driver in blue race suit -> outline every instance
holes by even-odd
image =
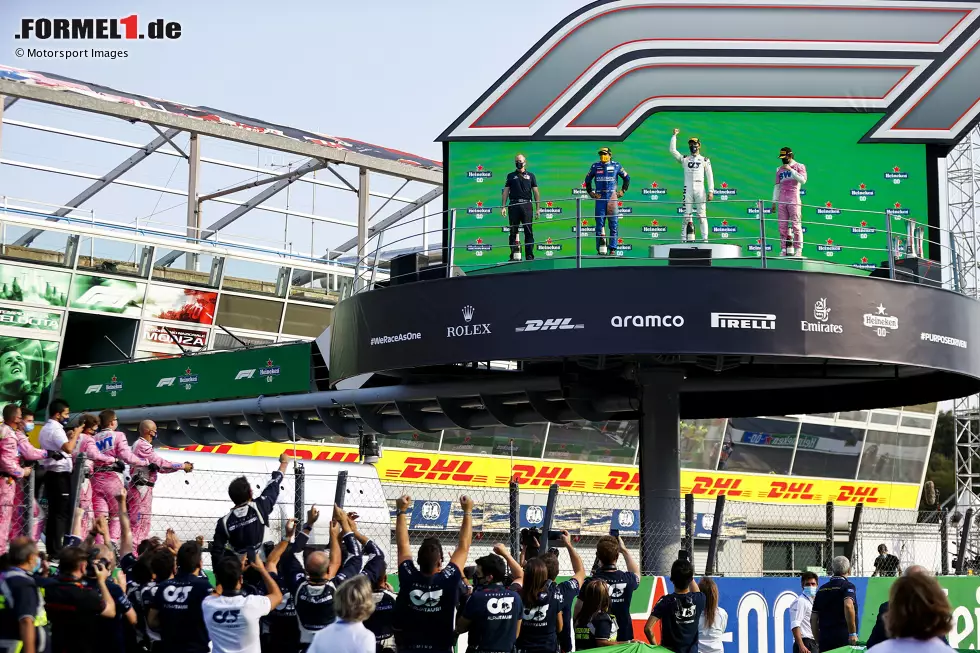
[[[630,179],[628,174],[621,164],[613,160],[610,148],[602,147],[598,152],[601,161],[593,163],[585,179],[586,188],[590,196],[595,199],[596,237],[597,254],[609,254],[615,256],[618,239],[618,199],[622,197],[629,188]],[[607,216],[610,229],[610,236],[608,252],[603,232]],[[623,179],[622,189],[617,188],[619,177]]]

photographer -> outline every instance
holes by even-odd
[[[109,569],[98,562],[93,563],[95,590],[82,582],[88,561],[87,553],[79,547],[67,547],[61,550],[59,575],[55,581],[45,586],[45,607],[51,624],[52,638],[50,653],[94,653],[102,650],[96,631],[98,618],[112,618],[116,615],[115,603],[106,583],[109,576]]]
[[[510,554],[504,544],[496,544],[494,548],[494,554],[479,558],[476,562],[475,588],[464,609],[456,618],[456,633],[470,632],[467,653],[510,653],[520,633],[523,611],[523,605],[520,595],[523,571],[520,565]],[[509,586],[505,586],[508,566],[513,578]]]
[[[621,537],[607,535],[599,539],[596,550],[596,559],[599,569],[593,573],[592,578],[604,580],[609,587],[611,607],[609,612],[616,618],[619,627],[618,641],[627,642],[634,639],[630,607],[633,592],[639,587],[640,577],[640,568],[628,551]],[[617,562],[621,553],[625,561],[628,571],[624,572],[617,569]]]
[[[658,620],[662,622],[661,641],[660,645],[675,653],[698,653],[699,637],[699,623],[706,604],[705,598],[694,578],[694,568],[685,552],[681,551],[682,555],[671,567],[670,579],[674,587],[674,592],[660,598],[647,621],[643,631],[651,645],[655,645],[653,629]]]
[[[457,546],[445,568],[441,543],[435,538],[425,538],[418,550],[418,567],[412,560],[407,519],[411,498],[406,495],[397,499],[396,535],[398,558],[399,590],[396,602],[396,641],[398,651],[427,651],[431,653],[451,653],[454,643],[453,615],[456,608],[463,567],[467,559],[472,540],[472,520],[473,500],[465,495],[460,498],[463,515]]]
[[[112,575],[117,566],[115,550],[104,544],[89,548],[89,559],[105,567],[110,574],[105,583],[115,605],[115,616],[110,619],[97,619],[97,637],[102,644],[104,653],[126,653],[125,640],[126,624],[133,628],[137,622],[137,615],[125,592],[126,576],[120,569],[118,581],[112,579]],[[108,541],[109,529],[107,519],[103,517],[97,520],[93,535],[100,534]],[[92,567],[90,563],[86,580],[87,584],[94,589],[92,571]]]

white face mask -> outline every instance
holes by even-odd
[[[23,426],[25,434],[31,432],[34,428],[34,423],[35,422],[32,421],[28,422],[24,422]]]

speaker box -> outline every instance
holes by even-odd
[[[669,266],[711,266],[712,253],[712,249],[702,249],[683,247],[685,248],[673,248],[669,250],[668,263]]]
[[[429,257],[420,253],[411,253],[398,256],[391,259],[390,264],[390,286],[393,286],[420,281],[420,272],[429,266]]]
[[[936,262],[928,259],[913,258],[895,259],[895,280],[926,285],[934,287],[942,287],[941,265]],[[889,261],[884,261],[868,276],[876,278],[890,278]]]

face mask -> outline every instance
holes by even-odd
[[[693,154],[697,154],[699,150],[699,146],[695,144],[690,144],[692,145],[689,145],[690,152]]]
[[[36,557],[34,566],[32,567],[31,574],[35,574],[39,573],[42,567],[42,565],[40,557]]]
[[[521,161],[515,161],[515,165],[517,169],[523,169],[525,165],[525,162]]]
[[[782,160],[783,164],[788,164],[790,160],[789,157],[781,157],[781,162]]]
[[[807,586],[803,588],[804,594],[809,597],[815,597],[817,593],[817,587]]]
[[[61,418],[63,419],[59,419],[59,421],[63,426],[67,426],[68,425],[70,420],[67,418]]]
[[[34,422],[32,421],[30,422],[24,422],[23,426],[25,434],[26,433],[32,431],[34,428]]]

